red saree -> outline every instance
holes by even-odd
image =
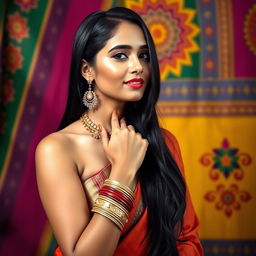
[[[147,209],[143,209],[141,202],[141,194],[140,183],[138,183],[135,189],[135,195],[134,207],[130,213],[128,222],[122,231],[120,241],[113,256],[127,256],[132,255],[141,256],[145,255],[147,247],[146,242],[142,243],[147,231],[147,222],[148,214]],[[199,256],[203,255],[203,251],[197,232],[199,225],[197,217],[193,208],[189,193],[187,191],[187,204],[184,217],[183,229],[179,238],[188,241],[184,242],[177,242],[177,246],[180,256]],[[176,139],[169,131],[162,129],[165,141],[173,157],[180,169],[184,176],[184,168],[178,143]],[[91,191],[93,186],[94,188],[93,196],[89,194],[89,199],[91,196],[90,205],[94,201],[91,199],[97,195],[97,191],[105,179],[109,175],[110,169],[104,168],[95,174],[87,184],[87,190]],[[54,256],[63,256],[59,247],[55,250]]]

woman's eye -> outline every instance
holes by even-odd
[[[126,54],[122,53],[117,53],[119,54],[115,54],[113,57],[113,58],[118,59],[126,59],[127,58]]]
[[[149,53],[147,52],[143,53],[141,53],[140,56],[140,58],[145,59],[143,60],[149,61]]]

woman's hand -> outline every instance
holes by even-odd
[[[136,133],[133,126],[127,126],[125,120],[121,119],[120,124],[118,118],[118,117],[115,111],[112,114],[111,120],[112,132],[110,140],[106,131],[102,126],[101,129],[101,134],[102,138],[103,148],[107,157],[112,165],[111,175],[110,178],[116,179],[121,182],[129,186],[131,185],[134,179],[136,173],[143,161],[147,150],[148,142],[146,139],[143,139],[140,133]]]

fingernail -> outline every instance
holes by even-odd
[[[125,117],[122,117],[121,119],[122,121],[126,121]]]
[[[99,123],[98,128],[99,126],[99,131],[102,132],[102,127]]]
[[[117,116],[119,112],[118,111],[118,110],[116,110],[114,111]]]

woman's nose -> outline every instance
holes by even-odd
[[[131,67],[131,72],[134,73],[142,73],[143,71],[143,66],[142,66],[140,61],[138,57],[136,56],[135,56],[131,58],[130,69]]]

